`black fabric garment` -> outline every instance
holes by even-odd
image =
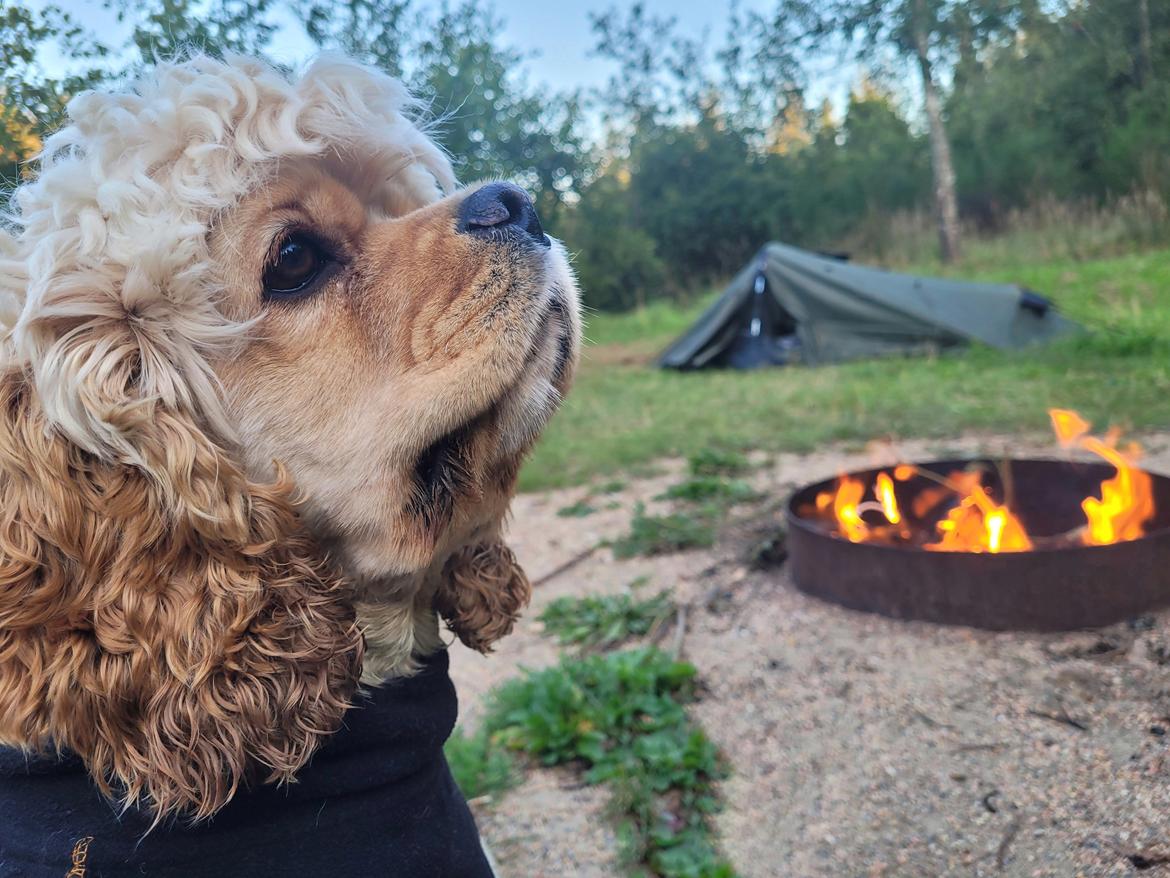
[[[240,793],[207,824],[192,828],[177,823],[146,832],[150,821],[138,811],[118,816],[116,808],[98,794],[77,756],[30,759],[18,751],[0,747],[0,878],[62,878],[70,873],[81,878],[267,878],[273,876],[424,878],[492,878],[471,813],[451,776],[441,748],[455,724],[457,704],[445,650],[428,659],[419,675],[374,689],[346,714],[344,727],[325,744],[290,787],[261,786]],[[75,859],[83,861],[84,872],[74,868]]]

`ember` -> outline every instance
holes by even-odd
[[[998,473],[977,467],[942,475],[908,464],[900,464],[890,472],[878,472],[870,485],[855,476],[842,475],[831,490],[816,495],[814,516],[830,525],[834,534],[852,542],[915,546],[931,551],[983,553],[1027,552],[1040,545],[1104,545],[1141,538],[1155,513],[1151,476],[1137,467],[1142,451],[1135,442],[1119,449],[1120,433],[1112,429],[1102,438],[1090,434],[1091,425],[1074,412],[1056,409],[1049,411],[1057,438],[1064,449],[1078,448],[1097,455],[1114,468],[1114,476],[1101,482],[1098,496],[1086,496],[1081,502],[1085,524],[1058,535],[1031,536],[1014,509],[1010,471],[1006,466]],[[908,516],[899,499],[898,484],[918,478],[936,483],[929,489],[915,491]]]

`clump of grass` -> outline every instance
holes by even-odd
[[[717,502],[732,505],[736,503],[747,502],[758,498],[759,494],[745,481],[737,479],[729,479],[718,476],[695,476],[680,483],[670,486],[658,499],[681,500],[694,503],[709,502]]]
[[[592,506],[588,501],[583,499],[572,504],[561,508],[556,513],[558,517],[567,518],[580,518],[589,516],[597,511],[596,507]]]
[[[742,474],[750,469],[751,465],[747,458],[740,452],[712,447],[708,447],[700,450],[688,459],[689,468],[694,477],[731,476]]]
[[[573,644],[588,647],[607,648],[646,634],[673,610],[673,602],[669,592],[664,590],[648,598],[640,598],[629,592],[614,595],[558,598],[548,605],[539,618],[544,625],[546,633],[557,638],[561,645]]]
[[[643,504],[638,503],[635,507],[629,532],[611,543],[615,557],[623,559],[641,555],[650,556],[670,553],[693,548],[704,548],[712,546],[716,537],[714,519],[709,510],[696,510],[685,512],[676,512],[661,516],[647,515]]]
[[[603,483],[596,489],[596,493],[603,494],[610,494],[617,493],[623,490],[627,487],[627,481],[619,479],[614,479]]]
[[[517,777],[513,760],[507,750],[497,742],[487,730],[483,729],[469,736],[462,728],[456,728],[445,744],[444,751],[454,779],[466,798],[470,799],[503,791],[515,785]]]
[[[726,772],[715,746],[689,721],[683,705],[693,695],[695,668],[653,648],[641,648],[588,657],[563,659],[559,665],[507,683],[497,691],[484,725],[495,739],[548,765],[574,763],[584,766],[586,783],[613,785],[613,807],[625,862],[633,869],[666,878],[731,878],[733,873],[716,848],[708,818],[720,808],[713,786]]]

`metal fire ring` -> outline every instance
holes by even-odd
[[[896,618],[1000,630],[1068,630],[1112,624],[1170,604],[1170,478],[1151,473],[1156,512],[1143,538],[1102,546],[1074,546],[995,554],[927,551],[919,548],[850,542],[831,534],[826,523],[799,513],[812,507],[818,493],[835,489],[835,478],[798,489],[787,504],[788,546],[792,576],[798,588],[811,595],[852,608]],[[1107,464],[1049,460],[1016,459],[1010,462],[1015,498],[1011,506],[1033,536],[1050,536],[1068,531],[1085,521],[1079,502],[1087,495],[1099,496],[1099,484],[1116,472]],[[976,463],[993,468],[993,460],[957,459],[915,464],[918,468],[944,475]],[[903,509],[929,481],[917,477],[898,485]],[[868,485],[887,467],[851,473]]]

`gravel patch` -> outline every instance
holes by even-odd
[[[509,792],[501,803],[473,802],[473,809],[482,834],[489,844],[498,868],[497,878],[605,878],[618,874],[614,854],[616,842],[612,829],[603,816],[606,801],[604,791],[598,787],[585,787],[571,771],[557,768],[533,770],[521,786]]]

